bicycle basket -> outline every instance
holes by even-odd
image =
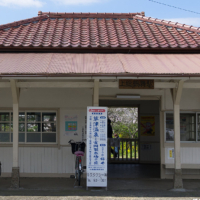
[[[78,151],[79,145],[80,147],[80,151],[86,152],[85,151],[85,144],[83,141],[81,144],[71,143],[71,146],[72,154],[74,154],[74,152]]]

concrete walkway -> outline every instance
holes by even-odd
[[[193,200],[200,199],[200,180],[184,180],[184,185],[185,191],[171,191],[173,183],[172,180],[148,179],[108,179],[108,192],[101,188],[90,188],[87,192],[86,187],[86,182],[85,178],[82,182],[83,188],[74,188],[74,179],[60,178],[21,178],[21,188],[17,190],[10,189],[10,178],[0,178],[0,198],[5,200],[10,199],[63,199],[138,199],[142,200],[153,199],[175,199],[173,197],[177,197],[176,199],[189,199]]]

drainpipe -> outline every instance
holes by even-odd
[[[0,177],[1,175],[1,161],[0,163]]]

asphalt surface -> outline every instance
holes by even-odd
[[[82,187],[74,187],[74,179],[60,178],[21,178],[20,185],[22,186],[18,190],[10,188],[10,178],[0,178],[0,199],[6,200],[9,199],[21,200],[26,199],[84,199],[82,200],[89,199],[138,199],[142,200],[155,199],[183,199],[200,200],[200,180],[184,180],[184,191],[176,191],[172,190],[173,182],[172,180],[148,179],[108,179],[108,188],[107,192],[104,188],[89,188],[89,190],[86,190],[86,182],[84,179],[82,182]]]

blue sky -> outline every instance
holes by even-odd
[[[152,2],[148,0],[0,0],[0,24],[4,24],[12,22],[37,16],[38,11],[49,12],[112,12],[122,13],[133,12],[139,12],[144,11],[146,16],[151,17],[162,19],[165,19],[190,25],[196,26],[200,26],[200,14],[192,13],[169,7]],[[200,0],[154,0],[159,2],[194,11],[199,13],[200,4]]]

